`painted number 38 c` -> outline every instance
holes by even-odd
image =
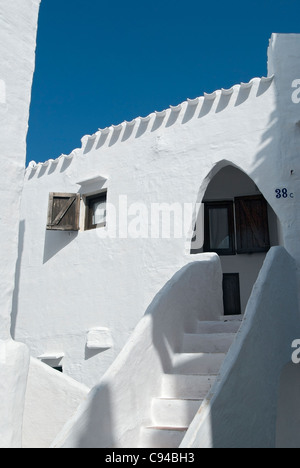
[[[277,189],[275,190],[276,194],[276,198],[278,199],[282,198],[286,199],[287,198],[294,198],[294,194],[292,193],[288,193],[288,190],[285,188],[281,189]]]

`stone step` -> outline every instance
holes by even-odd
[[[180,445],[187,431],[187,427],[179,428],[158,427],[152,426],[154,427],[146,427],[141,429],[139,444],[139,448],[168,448],[178,448]]]
[[[182,399],[180,398],[195,399],[204,399],[211,388],[215,382],[216,378],[215,376],[203,375],[190,375],[164,374],[162,381],[161,398],[175,398]]]
[[[234,333],[210,333],[208,334],[184,334],[183,338],[182,353],[227,353],[235,338],[236,334]]]
[[[188,427],[194,418],[201,405],[202,400],[173,399],[158,398],[154,398],[152,402],[151,410],[153,426],[168,427]]]
[[[197,333],[200,334],[208,334],[213,333],[211,334],[220,333],[237,333],[241,325],[242,321],[242,319],[238,320],[237,319],[233,320],[220,319],[219,321],[198,321],[197,328]]]
[[[175,354],[173,358],[173,374],[194,375],[218,375],[222,364],[226,356],[226,353],[182,353],[178,354]]]

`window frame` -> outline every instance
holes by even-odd
[[[225,200],[223,201],[205,201],[204,204],[204,252],[214,252],[221,256],[230,255],[236,255],[235,240],[235,230],[234,215],[233,200]],[[223,249],[217,249],[211,248],[210,241],[210,222],[209,213],[210,209],[217,209],[220,208],[227,208],[228,221],[229,239],[229,248]]]
[[[87,231],[94,230],[94,229],[106,227],[107,223],[107,216],[105,216],[105,221],[101,223],[95,224],[92,223],[92,219],[93,215],[92,205],[98,200],[98,201],[102,199],[103,201],[104,199],[107,204],[107,190],[94,194],[85,196],[85,230]]]

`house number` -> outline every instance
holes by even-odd
[[[286,187],[282,189],[277,189],[275,190],[276,196],[277,199],[284,198],[284,199],[289,198],[294,198],[294,193],[289,193]]]

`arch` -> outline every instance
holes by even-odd
[[[203,180],[198,195],[198,203],[195,212],[194,228],[190,243],[190,253],[195,254],[207,251],[215,251],[220,257],[225,281],[231,281],[231,288],[236,289],[235,294],[239,296],[234,299],[237,311],[239,300],[241,313],[244,312],[254,284],[264,261],[267,252],[270,247],[283,244],[279,219],[271,206],[264,197],[262,192],[249,175],[235,164],[227,160],[218,161]],[[220,237],[225,240],[219,246],[219,250],[212,245],[207,245],[207,238],[213,237],[211,224],[218,225]],[[217,214],[219,209],[220,220],[209,222],[211,213]],[[245,239],[249,239],[249,245],[246,245]],[[223,229],[226,234],[222,233]]]

